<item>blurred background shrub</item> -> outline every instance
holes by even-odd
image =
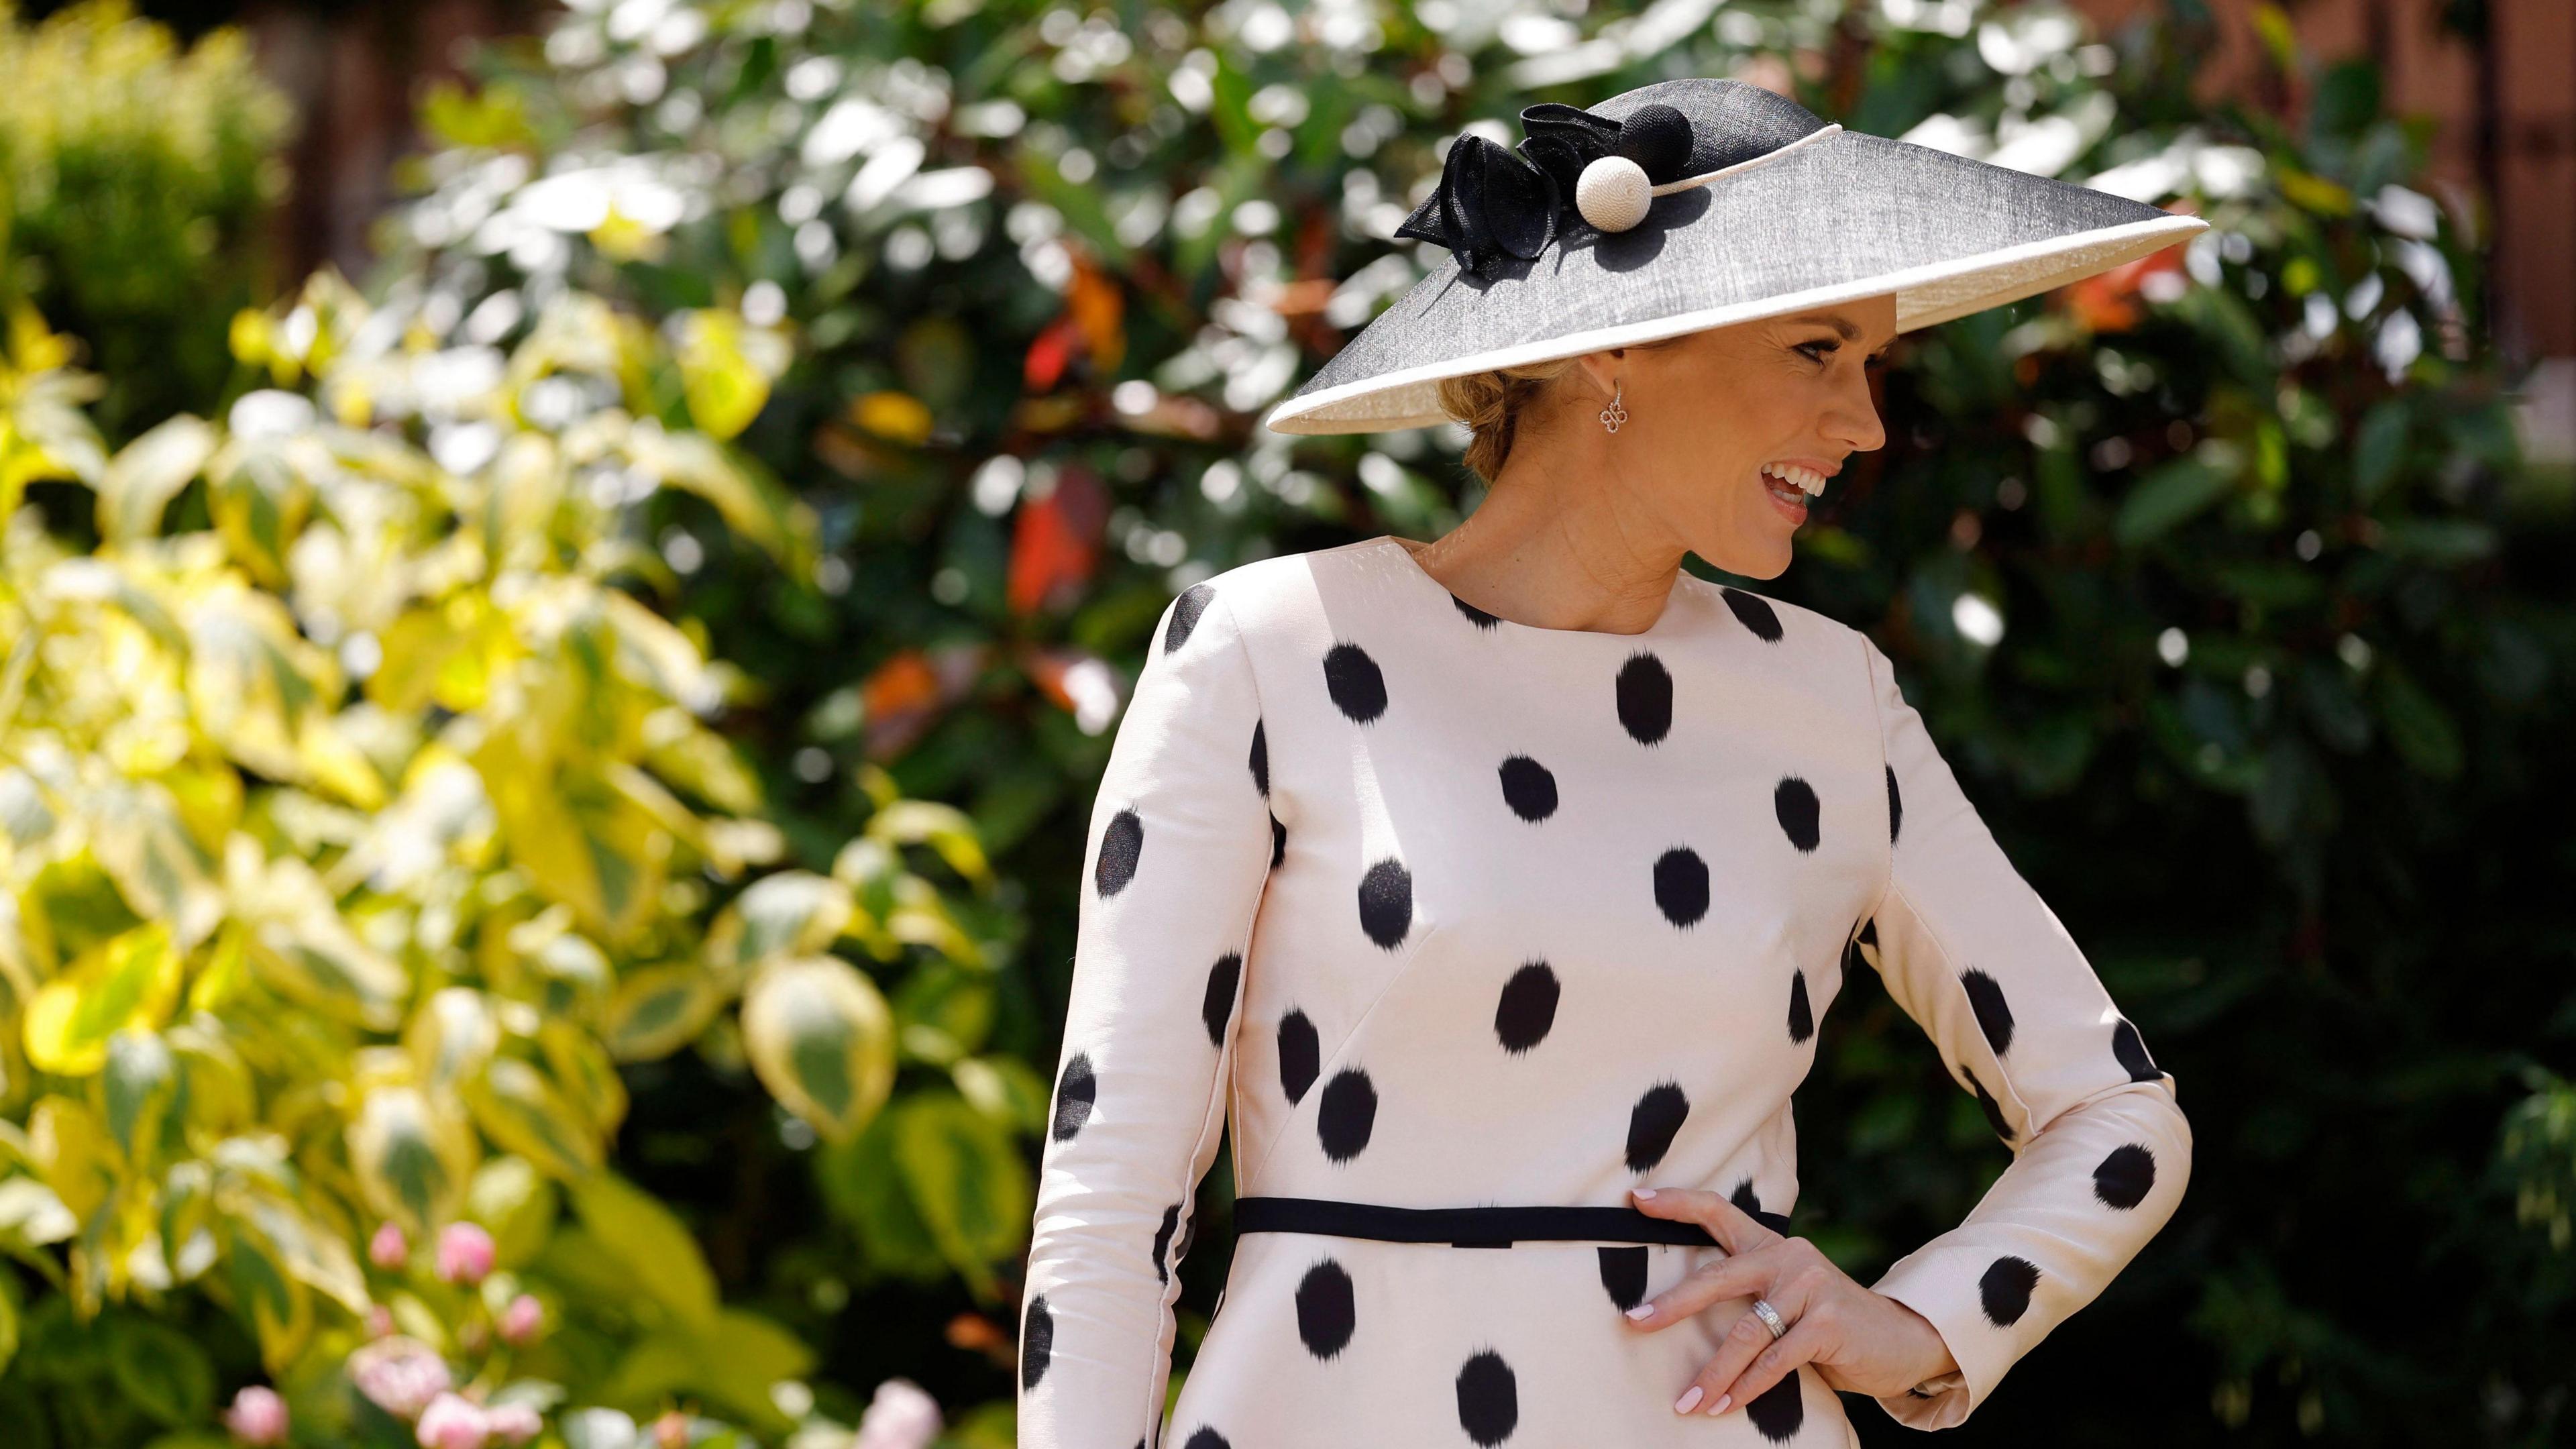
[[[258,71],[242,34],[223,27],[186,46],[160,25],[136,20],[129,0],[82,0],[31,25],[14,4],[0,4],[0,300],[31,303],[87,350],[89,364],[105,385],[95,412],[101,428],[118,440],[177,409],[207,406],[230,375],[226,329],[234,310],[272,294],[277,282],[263,266],[263,220],[288,183],[279,153],[293,121],[286,100]]]
[[[239,835],[397,971],[400,1026],[297,1008],[332,1048],[286,1057],[262,1109],[308,1183],[299,1208],[360,1259],[387,1222],[416,1255],[357,1283],[478,1393],[510,1384],[573,1449],[669,1408],[768,1439],[875,1419],[869,1448],[916,1449],[946,1403],[951,1448],[1008,1444],[1016,1270],[1071,950],[1085,813],[1149,625],[1175,591],[1241,560],[1386,532],[1435,537],[1477,503],[1453,430],[1289,439],[1256,418],[1443,254],[1387,241],[1462,127],[1512,141],[1518,109],[1688,74],[1739,75],[1852,125],[2208,215],[2196,242],[2060,292],[1907,337],[1884,381],[1890,446],[1845,470],[1770,591],[1872,631],[1983,811],[2181,1083],[2201,1155],[2183,1215],[1959,1434],[1980,1442],[2356,1442],[2556,1443],[2576,1376],[2576,1001],[2555,890],[2576,860],[2562,814],[2576,649],[2568,489],[2521,456],[2482,263],[2486,217],[2426,183],[2427,126],[2390,115],[2372,65],[2318,62],[2259,4],[2258,108],[2193,95],[2213,20],[2178,0],[2107,33],[2058,6],[1958,0],[1659,0],[1644,6],[1251,3],[1088,12],[1040,3],[591,0],[430,89],[363,300],[329,280],[225,324],[238,360],[215,395],[110,455],[50,332],[20,324],[12,597],[56,661],[128,650],[162,686],[45,674],[134,792],[155,781],[213,873]],[[123,1197],[63,1190],[39,1125],[108,1121],[124,1046],[11,1072],[30,1183],[67,1205],[14,1271],[35,1333],[0,1385],[62,1426],[100,1401],[119,1325],[190,1324],[211,1364],[170,1416],[58,1431],[57,1443],[130,1443],[273,1375],[310,1444],[374,1443],[350,1385],[423,1378],[349,1361],[370,1316],[310,1279],[314,1345],[288,1365],[242,1299],[68,1266],[169,1187],[125,1162]],[[1858,971],[1802,1098],[1798,1226],[1862,1279],[1967,1211],[2009,1156],[1899,1011]],[[471,997],[496,1026],[489,1066],[564,1100],[553,1157],[458,1094],[477,1161],[460,1210],[399,1208],[363,1187],[376,1093],[434,1103],[418,1038]],[[32,1002],[99,999],[81,1041],[178,1037],[247,917],[172,948],[175,1002],[94,990],[163,917],[102,863],[76,899],[114,898],[82,954],[26,947],[11,1038],[34,1046]],[[503,1265],[561,1328],[556,1357],[491,1347],[515,1298],[458,1295],[422,1239],[471,1221],[485,1170],[560,1184],[573,1205],[547,1251]],[[249,609],[281,704],[177,670],[131,600],[154,600],[178,640]],[[1232,1167],[1205,1183],[1181,1304],[1183,1372],[1223,1279]],[[585,1180],[633,1184],[652,1230],[605,1234],[578,1206]],[[432,776],[488,812],[454,838],[408,825]],[[4,847],[27,882],[54,880],[85,824]],[[747,1324],[754,1360],[696,1368],[707,1311]],[[640,1252],[682,1265],[684,1313],[620,1277]],[[382,875],[360,846],[391,839],[448,891]],[[245,944],[242,990],[293,997]],[[836,1085],[793,1066],[858,1062]],[[1900,1431],[1855,1404],[1869,1442]]]

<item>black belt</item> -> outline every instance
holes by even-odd
[[[1697,1223],[1656,1217],[1630,1206],[1573,1206],[1555,1205],[1416,1208],[1299,1197],[1247,1196],[1236,1199],[1234,1208],[1236,1232],[1285,1231],[1468,1247],[1507,1247],[1517,1240],[1589,1240],[1719,1246],[1706,1228]]]

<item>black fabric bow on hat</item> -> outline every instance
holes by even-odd
[[[1687,176],[1693,149],[1691,126],[1682,112],[1666,104],[1647,104],[1619,122],[1560,102],[1528,106],[1520,114],[1526,136],[1514,151],[1473,132],[1459,134],[1448,151],[1440,184],[1395,230],[1395,237],[1426,240],[1448,248],[1462,271],[1485,277],[1506,257],[1534,260],[1564,229],[1585,225],[1573,202],[1584,168],[1603,156],[1622,155],[1637,163],[1654,186]]]

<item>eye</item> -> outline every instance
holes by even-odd
[[[1821,348],[1828,352],[1833,351],[1839,344],[1829,339],[1794,345],[1793,349],[1807,355],[1821,365],[1826,359],[1811,349]]]

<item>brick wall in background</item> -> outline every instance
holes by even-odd
[[[2369,55],[2381,65],[2385,102],[2398,113],[2427,115],[2439,123],[2432,150],[2436,188],[2456,216],[2471,197],[2490,197],[2490,272],[2495,290],[2497,339],[2509,356],[2535,364],[2523,413],[2526,442],[2537,457],[2563,464],[2576,461],[2576,0],[2290,0],[2284,7],[2305,45],[2322,60]],[[2257,93],[2264,89],[2253,21],[2257,0],[2205,0],[2221,22],[2223,40],[2199,81],[2204,96],[2235,95],[2296,113],[2297,96]],[[2110,27],[2165,0],[2071,0],[2075,8]],[[2482,2],[2490,22],[2482,41],[2450,33],[2441,22],[2449,10],[2477,11]]]

